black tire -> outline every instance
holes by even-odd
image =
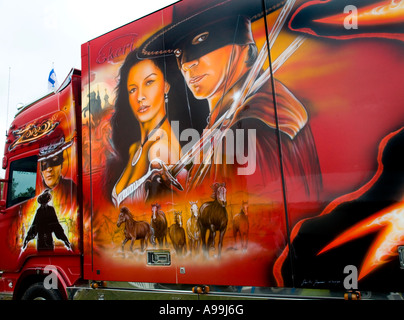
[[[46,289],[41,281],[37,283],[35,283],[28,288],[24,293],[21,299],[22,300],[61,300],[63,299],[61,294],[59,290],[55,289]]]

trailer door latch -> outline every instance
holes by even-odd
[[[151,251],[147,251],[147,263],[148,265],[159,266],[167,266],[171,265],[171,258],[170,251],[166,250],[154,250],[156,251],[149,250]]]

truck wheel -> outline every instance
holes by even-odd
[[[37,282],[39,283],[35,283],[28,288],[23,295],[21,299],[24,300],[62,300],[62,296],[59,290],[55,289],[47,289],[44,287],[42,282]]]

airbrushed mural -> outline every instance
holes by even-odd
[[[194,1],[184,0],[85,44],[82,48],[83,74],[82,88],[84,227],[85,272],[103,279],[181,283],[194,283],[197,278],[201,283],[235,285],[316,287],[325,285],[342,288],[345,265],[354,265],[360,270],[359,285],[378,287],[383,280],[393,286],[402,282],[397,249],[403,244],[402,177],[400,150],[404,116],[403,47],[404,1],[344,1],[226,0]],[[150,251],[171,253],[169,261],[163,265],[149,264],[147,258]]]
[[[11,257],[16,257],[2,262],[8,270],[19,270],[26,259],[34,256],[58,254],[74,255],[80,253],[79,240],[79,226],[77,182],[78,162],[77,138],[74,103],[71,92],[66,89],[64,93],[56,94],[53,102],[58,99],[61,106],[59,111],[57,102],[52,108],[53,111],[40,117],[36,120],[19,126],[12,132],[13,139],[8,148],[10,152],[21,148],[32,155],[27,158],[27,153],[23,153],[23,158],[14,158],[10,168],[10,190],[7,196],[7,201],[10,211],[7,217],[13,219],[8,230],[2,230],[8,232],[7,243],[2,243],[2,250]]]

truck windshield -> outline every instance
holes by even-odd
[[[22,159],[16,160],[10,164],[10,181],[7,199],[7,207],[9,207],[32,198],[35,196],[36,179],[37,165],[37,156],[33,156]]]

